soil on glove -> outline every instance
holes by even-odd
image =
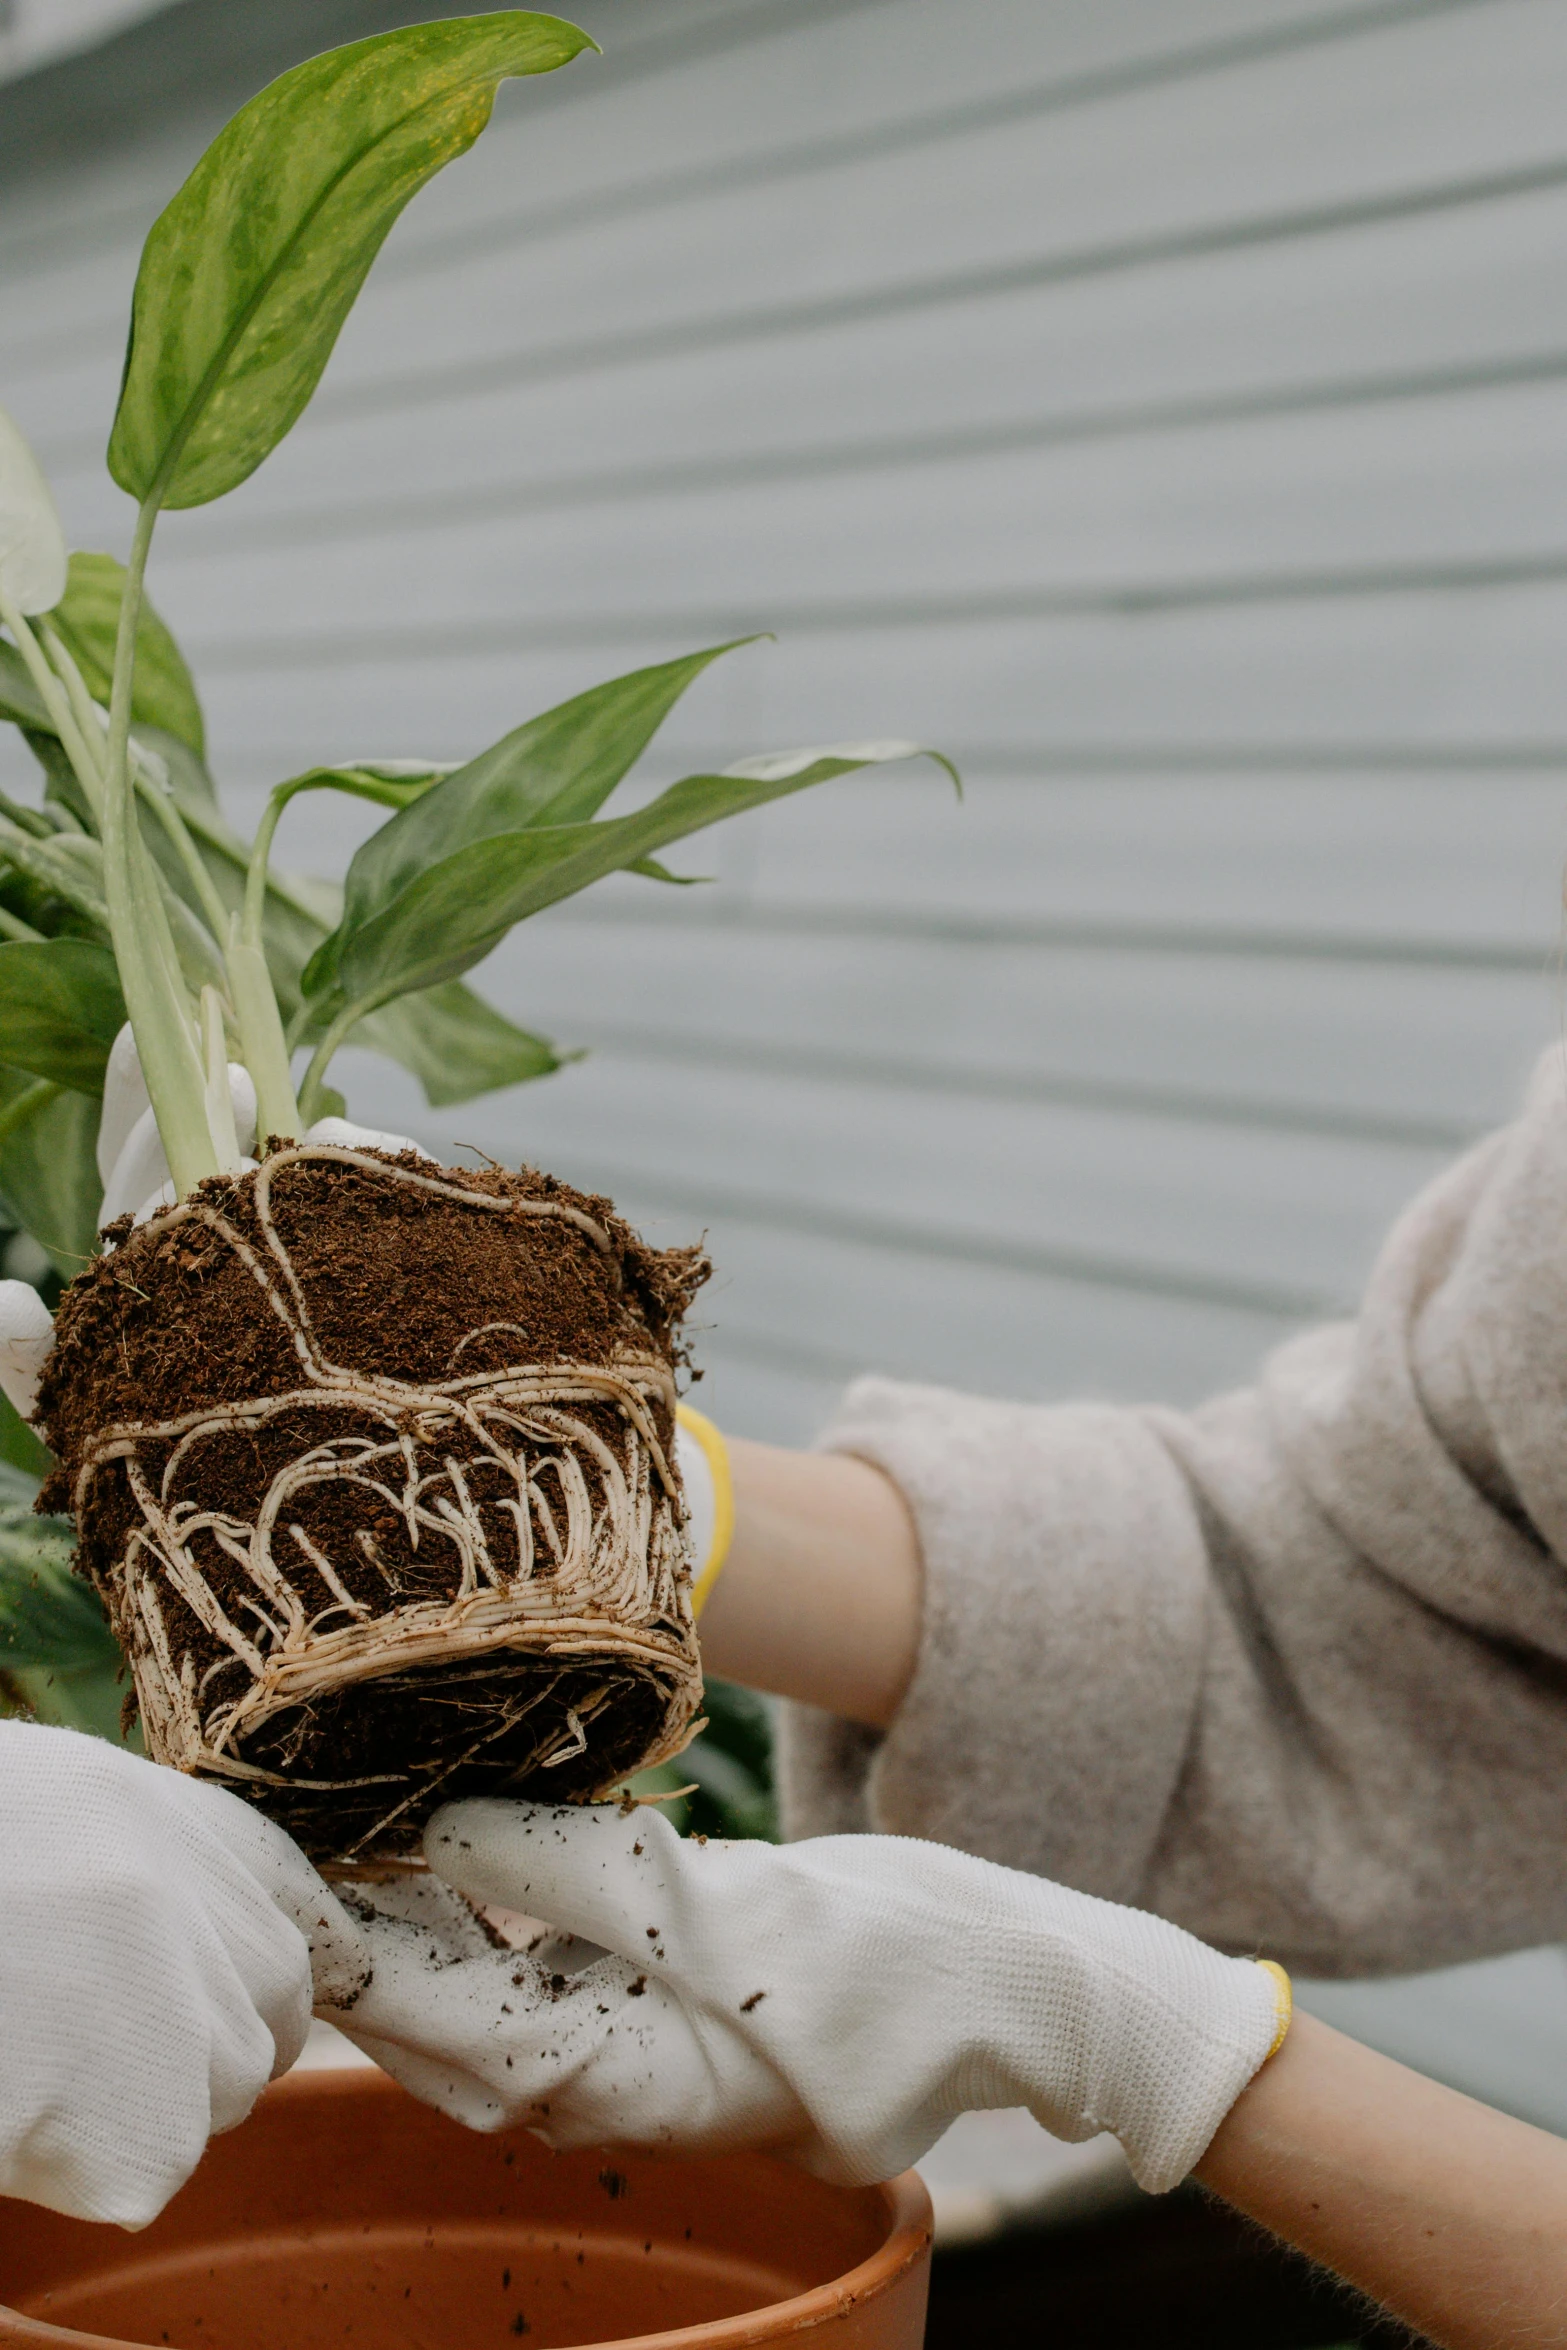
[[[37,1418],[60,1463],[38,1501],[43,1510],[78,1508],[79,1566],[101,1592],[140,1677],[147,1636],[126,1608],[126,1544],[146,1529],[148,1493],[170,1514],[224,1619],[267,1649],[279,1620],[245,1563],[253,1530],[285,1481],[270,1551],[313,1625],[347,1627],[462,1596],[462,1558],[429,1517],[417,1525],[408,1495],[469,1525],[485,1557],[538,1591],[550,1583],[571,1511],[605,1504],[605,1474],[589,1442],[522,1479],[477,1445],[453,1466],[453,1433],[410,1410],[399,1420],[307,1382],[250,1175],[203,1184],[194,1199],[222,1216],[242,1248],[195,1220],[110,1229],[114,1245],[65,1291]],[[274,1171],[271,1222],[293,1268],[319,1355],[337,1371],[428,1388],[526,1367],[615,1366],[652,1355],[663,1368],[644,1399],[663,1457],[672,1464],[672,1402],[681,1318],[710,1267],[699,1249],[652,1250],[603,1200],[532,1170],[456,1171],[376,1154],[380,1162],[517,1208],[487,1211],[340,1161],[292,1160]],[[572,1636],[552,1650],[500,1648],[326,1684],[227,1750],[285,1785],[229,1779],[320,1858],[373,1859],[413,1849],[429,1811],[460,1794],[530,1792],[559,1801],[600,1791],[668,1741],[672,1692],[691,1687],[690,1613],[648,1625],[650,1657],[598,1646],[576,1609]],[[252,1670],[182,1596],[166,1602],[174,1666],[209,1719],[250,1686]],[[610,1394],[572,1400],[570,1415],[619,1459],[627,1447],[628,1413]],[[187,1438],[193,1415],[259,1401],[270,1406]],[[535,1201],[579,1212],[606,1240],[561,1215],[529,1212]],[[103,1458],[107,1432],[131,1430],[124,1458]],[[371,1442],[385,1453],[360,1474],[342,1470]],[[295,1474],[305,1456],[331,1464],[319,1479]],[[101,1462],[77,1490],[88,1452]]]

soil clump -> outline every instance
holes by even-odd
[[[59,1461],[38,1506],[76,1516],[80,1568],[99,1590],[130,1659],[149,1752],[253,1799],[320,1860],[365,1864],[410,1853],[435,1806],[469,1792],[584,1798],[682,1745],[701,1698],[672,1430],[682,1317],[710,1267],[699,1249],[652,1250],[606,1201],[531,1170],[452,1170],[406,1155],[285,1145],[251,1174],[209,1181],[174,1211],[110,1229],[111,1246],[65,1291],[37,1418]]]

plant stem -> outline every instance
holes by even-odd
[[[96,766],[100,780],[99,793],[106,756],[106,717],[93,699],[68,648],[46,615],[40,619],[38,632],[53,668],[65,686],[89,759]],[[89,803],[96,811],[99,803],[89,795]]]
[[[333,1057],[353,1028],[371,1007],[362,1001],[346,1005],[331,1024],[314,1052],[299,1094],[300,1114],[308,1127],[320,1113],[319,1104],[327,1070]]]
[[[189,804],[180,811],[188,829],[196,839],[212,849],[248,881],[253,854],[213,810]],[[307,891],[297,886],[287,875],[268,868],[262,874],[262,896],[271,895],[325,936],[333,921],[324,916],[319,902]]]
[[[238,1172],[241,1158],[228,1075],[228,1059],[223,1008],[217,990],[207,985],[201,992],[200,1010],[203,1044],[207,1124],[221,1173]]]
[[[225,958],[230,994],[240,1038],[242,1057],[256,1087],[258,1144],[270,1137],[295,1140],[305,1128],[291,1078],[290,1055],[264,950],[241,936],[241,916],[231,915]]]
[[[263,941],[264,912],[271,849],[281,815],[296,791],[304,787],[302,781],[281,783],[272,790],[253,842],[247,870],[243,919],[243,936],[247,944],[259,949]]]
[[[153,777],[137,762],[134,744],[130,748],[135,787],[142,802],[152,810],[173,845],[200,904],[209,929],[220,946],[228,926],[229,911],[214,884],[175,802]]]
[[[46,935],[0,906],[0,937],[17,942],[42,942]]]
[[[254,947],[240,939],[240,917],[226,906],[192,836],[192,826],[174,801],[143,771],[137,776],[138,789],[171,838],[197,894],[219,950],[240,1045],[240,1055],[258,1090],[258,1133],[292,1139],[302,1130],[289,1064],[290,1057],[258,923]],[[196,829],[208,835],[214,830],[195,817]],[[263,901],[267,877],[264,862],[260,876]]]
[[[34,809],[12,800],[5,792],[0,792],[0,815],[36,839],[52,840],[58,828],[42,810]]]
[[[0,865],[7,864],[39,883],[100,929],[107,928],[107,909],[101,894],[95,894],[62,869],[58,855],[51,857],[47,852],[74,837],[81,839],[81,847],[91,855],[98,845],[80,836],[57,836],[47,843],[0,817]]]
[[[157,502],[149,497],[139,511],[121,602],[113,675],[103,806],[104,881],[112,941],[142,1069],[178,1194],[183,1197],[203,1179],[219,1171],[206,1117],[205,1074],[195,1046],[186,992],[173,955],[172,938],[136,820],[129,760],[129,737],[136,633],[146,561],[157,513]]]
[[[265,957],[264,921],[271,846],[281,814],[299,785],[286,783],[272,790],[248,858],[242,915],[231,917],[225,958],[246,1062],[257,1089],[258,1143],[273,1134],[282,1139],[297,1138],[305,1124],[292,1082],[290,1050]]]
[[[41,651],[25,617],[9,598],[0,593],[0,617],[15,641],[91,808],[99,810],[103,792],[102,770],[78,726],[66,691]]]

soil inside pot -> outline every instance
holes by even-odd
[[[320,1858],[369,1860],[410,1850],[436,1804],[472,1791],[587,1796],[677,1743],[700,1698],[671,1450],[680,1319],[709,1267],[699,1250],[651,1250],[604,1200],[532,1171],[470,1170],[319,1148],[276,1151],[257,1174],[207,1183],[182,1208],[132,1231],[127,1221],[63,1298],[38,1418],[61,1464],[39,1505],[76,1514],[80,1556],[130,1654],[151,1751],[248,1794]]]

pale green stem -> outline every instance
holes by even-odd
[[[248,877],[252,853],[228,828],[220,816],[197,805],[187,805],[182,811],[183,819],[195,837],[215,850]],[[293,885],[287,875],[266,868],[263,874],[263,892],[275,897],[324,934],[327,927],[313,898]]]
[[[216,989],[208,985],[201,990],[200,1012],[205,1070],[205,1100],[208,1130],[220,1163],[220,1172],[230,1173],[239,1171],[241,1156],[228,1077],[228,1054],[223,1005]]]
[[[246,943],[260,948],[263,938],[264,912],[271,848],[282,813],[300,785],[286,783],[273,789],[257,830],[249,857],[244,902],[243,932]]]
[[[373,1007],[364,1001],[347,1005],[330,1025],[313,1055],[299,1094],[300,1114],[308,1127],[320,1114],[320,1100],[329,1063],[352,1029]]]
[[[230,993],[240,1038],[241,1055],[256,1087],[258,1142],[270,1137],[295,1140],[305,1130],[292,1080],[289,1049],[263,948],[243,938],[240,915],[231,916],[225,957]]]
[[[12,941],[30,943],[44,941],[46,935],[0,906],[0,936]]]
[[[270,889],[313,921],[319,921],[318,912],[270,871],[270,853],[281,816],[293,798],[303,791],[343,788],[327,776],[307,775],[292,779],[272,789],[248,858],[244,907],[245,936],[255,946],[262,945],[266,891]]]
[[[134,812],[129,760],[129,737],[136,634],[144,572],[158,507],[151,498],[140,508],[122,595],[114,666],[103,804],[104,881],[111,933],[125,999],[147,1087],[179,1197],[187,1195],[202,1179],[219,1172],[206,1118],[205,1075],[195,1047],[188,1000],[173,954],[172,940]]]
[[[38,629],[50,662],[64,685],[89,756],[96,763],[101,778],[106,758],[106,715],[92,697],[70,651],[46,615],[39,620]]]
[[[48,840],[53,838],[58,828],[50,815],[39,809],[30,808],[14,801],[0,790],[0,815],[35,838]]]
[[[191,1034],[196,1067],[200,1067],[199,1052],[195,1051],[192,996],[209,977],[221,973],[221,950],[201,922],[153,860],[138,826],[133,827],[129,847],[132,860],[132,879],[148,937],[153,939],[164,969],[171,974],[176,995],[184,1010],[186,1030]],[[205,974],[199,981],[188,976],[192,961]],[[182,955],[176,938],[176,926],[188,950]]]
[[[295,1093],[290,1065],[290,1049],[265,961],[264,924],[271,848],[283,810],[304,782],[280,784],[270,795],[248,859],[243,914],[231,927],[227,955],[231,987],[244,1045],[246,1063],[256,1084],[258,1099],[258,1137],[295,1138],[307,1123]]]
[[[57,800],[49,799],[39,811],[29,811],[42,817],[52,835],[66,834],[79,838],[96,838],[96,834],[77,815],[74,810]],[[9,802],[6,811],[11,812]]]
[[[95,813],[99,808],[103,791],[102,771],[96,756],[90,751],[71,708],[69,697],[41,650],[25,617],[8,597],[0,591],[0,619],[10,631],[54,725],[73,770]]]
[[[197,849],[177,805],[152,775],[136,764],[135,785],[143,804],[151,809],[171,841],[200,904],[205,920],[216,941],[221,942],[228,927],[229,911]],[[134,745],[129,755],[135,764]]]
[[[100,928],[106,924],[107,910],[104,901],[60,870],[58,860],[48,857],[35,836],[0,818],[0,859],[39,883]]]

